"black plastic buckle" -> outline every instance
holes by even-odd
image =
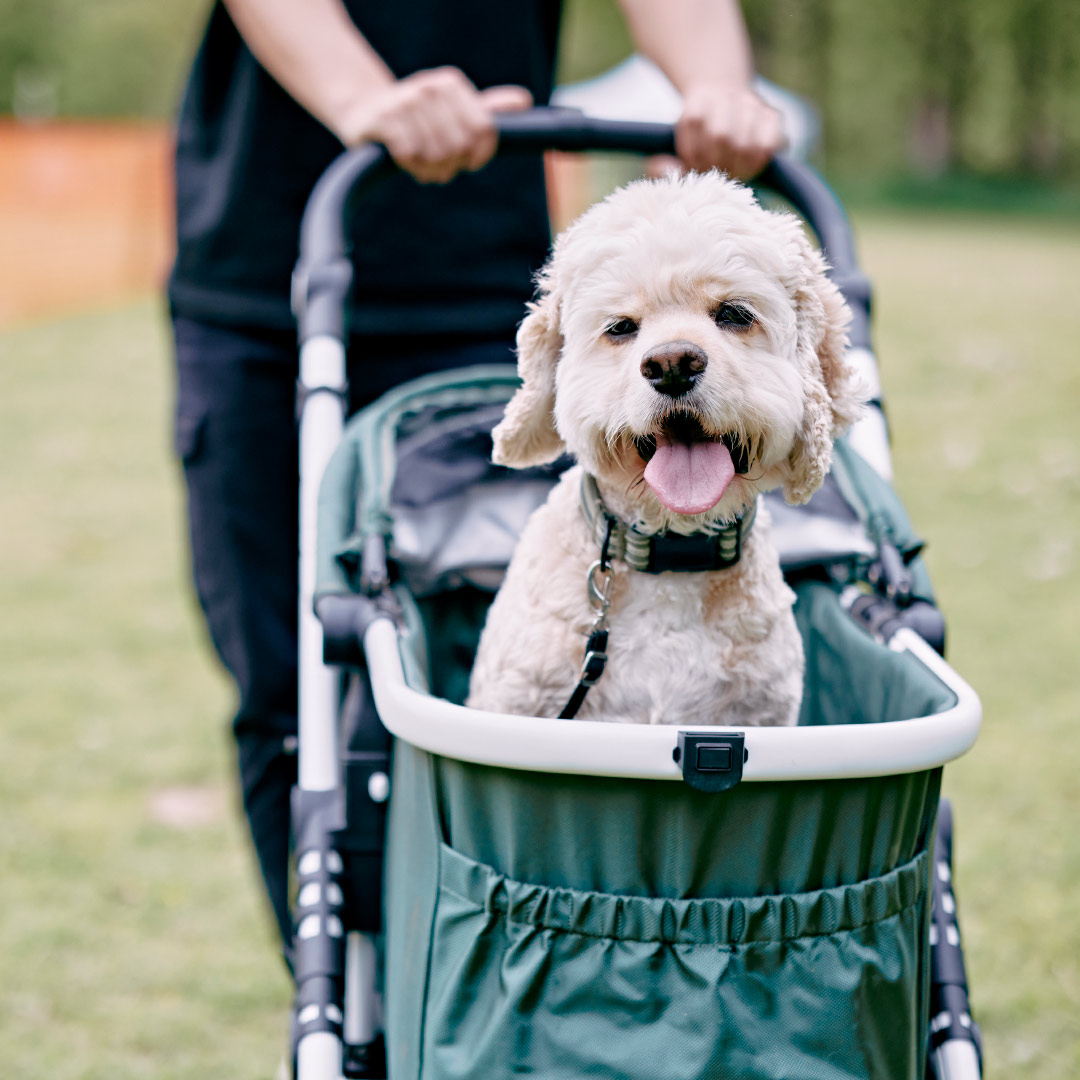
[[[606,650],[608,637],[608,632],[604,630],[596,630],[591,633],[587,643],[587,650],[583,661],[580,678],[580,682],[583,686],[591,688],[600,678],[603,674],[608,657]]]
[[[580,682],[584,685],[591,688],[602,676],[607,659],[607,653],[590,651],[585,655]]]
[[[678,731],[678,744],[673,753],[674,760],[680,765],[684,781],[697,790],[713,793],[728,790],[733,787],[742,779],[744,763],[748,756],[745,747],[745,737],[743,733],[725,732],[698,732]]]

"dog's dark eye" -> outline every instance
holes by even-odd
[[[634,320],[628,317],[621,317],[607,326],[605,333],[608,337],[615,338],[621,338],[628,337],[634,334],[638,331],[639,327],[638,323]]]
[[[745,329],[753,325],[756,319],[753,312],[741,304],[733,302],[724,302],[719,305],[714,314],[715,322],[722,328]]]

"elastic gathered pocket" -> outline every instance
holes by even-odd
[[[912,1080],[920,1075],[926,1020],[924,990],[928,855],[924,853],[891,873],[853,885],[783,896],[677,900],[596,893],[518,882],[443,845],[425,1016],[423,1075],[427,1080],[534,1075],[552,1080],[590,1075],[612,1080],[689,1080],[700,1077],[745,1080]]]

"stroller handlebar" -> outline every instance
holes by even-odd
[[[300,342],[325,333],[344,342],[347,336],[347,305],[352,282],[349,225],[356,199],[398,168],[381,145],[367,144],[343,152],[324,172],[311,193],[302,218],[299,261],[293,278],[293,309],[298,319]],[[831,189],[809,165],[779,153],[754,181],[756,186],[780,194],[806,221],[814,231],[832,267],[831,275],[855,313],[850,335],[853,347],[869,347],[870,286],[857,264],[851,230],[845,212]],[[498,115],[499,154],[527,154],[545,151],[617,151],[649,155],[674,153],[675,128],[667,124],[606,120],[587,116],[575,110],[548,107]]]

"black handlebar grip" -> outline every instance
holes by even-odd
[[[300,341],[326,333],[345,343],[348,334],[347,317],[352,281],[349,230],[354,200],[397,168],[382,147],[369,144],[344,152],[328,167],[313,189],[302,217],[299,260],[293,276],[293,310],[298,320]],[[785,155],[777,155],[756,180],[756,185],[775,192],[790,203],[815,232],[832,267],[832,276],[855,314],[850,334],[854,346],[869,346],[870,285],[857,264],[851,231],[844,211],[830,188],[812,168]],[[671,125],[595,119],[569,109],[541,108],[497,116],[500,154],[538,153],[547,150],[574,151],[622,151],[649,155],[674,153],[675,129]]]

